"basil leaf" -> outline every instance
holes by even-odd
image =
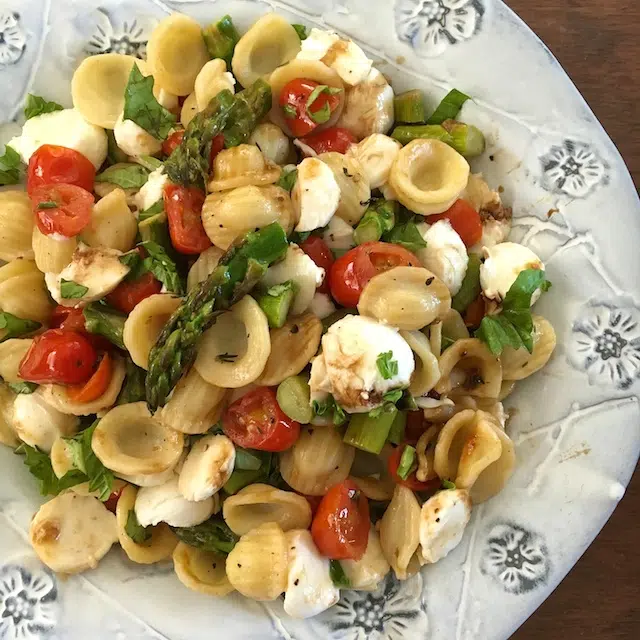
[[[118,163],[123,163],[127,162],[128,157],[117,145],[114,134],[113,130],[106,130],[108,145],[107,161],[109,165],[114,165]]]
[[[289,104],[285,104],[282,108],[285,116],[288,119],[294,119],[297,117],[297,113],[296,108]]]
[[[132,67],[125,93],[125,99],[123,119],[133,121],[158,140],[165,140],[176,123],[176,117],[159,103],[153,94],[154,80],[152,75],[144,77],[135,63]]]
[[[306,26],[301,24],[292,24],[292,26],[295,30],[299,37],[302,42],[304,40],[308,38],[307,30]]]
[[[155,203],[149,207],[149,208],[138,213],[138,220],[141,222],[146,220],[160,213],[164,212],[164,200],[160,199]]]
[[[20,337],[33,332],[41,327],[41,323],[28,319],[20,318],[8,312],[0,312],[0,342],[12,338]]]
[[[442,485],[443,489],[448,490],[453,490],[457,489],[455,483],[445,479],[445,480],[442,481]]]
[[[151,172],[159,169],[163,167],[164,163],[158,159],[152,156],[145,155],[135,157],[135,162]]]
[[[146,400],[146,395],[145,385],[146,377],[146,371],[134,364],[130,357],[125,360],[125,379],[119,395],[116,401],[116,405],[126,404]]]
[[[189,545],[208,551],[224,554],[226,555],[232,551],[239,538],[235,535],[224,521],[220,518],[214,517],[198,525],[191,527],[177,527],[172,529],[179,539]]]
[[[131,540],[137,544],[143,544],[151,539],[152,533],[150,527],[143,527],[139,522],[134,509],[131,509],[128,514],[127,521],[125,527],[125,531]]]
[[[384,234],[383,239],[387,242],[399,245],[415,253],[428,245],[420,233],[414,220],[410,219],[409,221],[395,226],[388,232]]]
[[[27,120],[40,115],[57,111],[64,109],[62,105],[52,101],[47,101],[43,98],[32,94],[28,94],[24,110],[24,115]]]
[[[428,119],[426,124],[442,124],[445,120],[455,119],[465,102],[470,99],[470,97],[454,88],[445,96],[429,119]]]
[[[291,192],[297,180],[297,169],[294,169],[290,171],[283,171],[280,177],[276,183],[277,186],[279,186],[287,191]]]
[[[95,181],[114,184],[124,189],[140,189],[148,180],[149,171],[142,166],[136,163],[120,163],[109,167],[95,177]]]
[[[152,241],[140,242],[140,246],[144,247],[148,254],[148,257],[144,259],[143,263],[145,268],[153,274],[166,288],[170,292],[180,295],[184,294],[184,287],[175,263],[168,255],[164,248],[160,245]]]
[[[402,389],[396,389],[387,392],[383,396],[383,400],[386,402],[390,402],[395,404],[403,396],[404,392]]]
[[[41,451],[24,443],[15,449],[15,453],[21,455],[25,455],[24,462],[29,471],[38,481],[40,492],[42,496],[51,495],[57,495],[62,491],[76,485],[86,481],[86,475],[77,470],[72,470],[68,472],[61,478],[57,478],[53,470],[50,458],[46,453]]]
[[[144,265],[144,260],[141,254],[138,250],[135,249],[120,256],[119,261],[129,268],[129,272],[124,280],[131,281],[138,280],[147,270]]]
[[[398,362],[393,359],[393,351],[387,351],[379,354],[376,360],[377,367],[383,379],[387,380],[391,379],[398,374]]]
[[[0,186],[16,184],[21,181],[22,169],[22,163],[20,155],[11,147],[7,145],[3,156],[0,156]]]
[[[23,382],[11,383],[7,383],[7,386],[12,389],[15,393],[19,394],[23,394],[27,395],[33,393],[37,389],[39,385],[35,383],[25,381]]]
[[[333,583],[337,588],[347,589],[351,587],[351,583],[348,577],[347,577],[341,564],[338,560],[330,560],[330,576]]]
[[[325,103],[320,109],[314,112],[310,111],[308,112],[310,117],[315,123],[320,124],[324,124],[330,119],[331,115],[331,111],[328,103]]]
[[[72,281],[61,279],[60,288],[60,293],[62,298],[67,299],[78,299],[83,297],[88,291],[88,287],[79,284]]]
[[[334,425],[339,426],[343,424],[347,419],[346,414],[342,408],[336,402],[332,395],[328,395],[324,401],[318,401],[314,400],[312,403],[312,408],[315,416],[322,416],[331,417]]]
[[[43,201],[38,203],[37,208],[39,210],[53,209],[58,208],[59,204],[55,201],[51,200],[49,201]]]

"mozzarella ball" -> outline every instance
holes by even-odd
[[[327,164],[316,158],[305,158],[297,167],[297,179],[291,194],[292,202],[297,214],[298,222],[295,229],[299,232],[311,231],[326,226],[332,218],[338,207],[341,195],[340,188],[332,170]]]
[[[272,123],[260,123],[253,131],[248,141],[249,144],[256,145],[266,159],[278,165],[284,165],[291,160],[292,148],[290,139],[278,126]]]
[[[354,228],[342,218],[338,216],[332,217],[323,233],[322,238],[330,249],[336,251],[343,251],[348,250],[356,246],[354,238]]]
[[[379,133],[374,133],[364,139],[356,145],[352,145],[347,154],[354,157],[360,162],[364,174],[370,185],[371,189],[380,188],[387,182],[391,167],[398,153],[401,148],[401,144],[396,140],[386,135]]]
[[[154,155],[160,153],[162,146],[162,142],[153,137],[150,133],[131,120],[123,120],[123,115],[121,114],[116,122],[114,129],[114,136],[117,144],[120,149],[129,156],[133,156]]]
[[[139,211],[145,211],[154,205],[158,202],[163,200],[164,194],[164,187],[168,184],[169,180],[162,167],[160,167],[149,174],[147,181],[140,189],[134,197],[135,203]]]
[[[322,320],[326,318],[336,311],[336,307],[331,298],[328,294],[316,292],[312,300],[309,310],[315,315]]]

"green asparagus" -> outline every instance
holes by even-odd
[[[395,127],[391,135],[404,145],[416,139],[436,139],[446,143],[462,155],[466,157],[474,157],[480,155],[485,150],[485,139],[481,131],[475,126],[451,120],[447,120],[441,124],[411,125],[403,125]]]
[[[93,303],[84,308],[83,313],[85,321],[85,328],[90,333],[101,335],[107,339],[119,348],[124,350],[125,346],[123,340],[123,330],[126,317],[114,311],[103,305]]]
[[[444,97],[434,112],[425,123],[430,125],[437,124],[441,124],[447,120],[455,119],[466,101],[470,99],[470,97],[454,88]]]
[[[394,227],[398,208],[398,202],[394,201],[382,199],[372,202],[369,206],[363,217],[358,224],[354,231],[354,241],[359,245],[368,242],[377,241],[381,238],[383,233],[390,231]]]
[[[420,90],[414,89],[398,95],[394,98],[394,113],[396,122],[409,123],[420,123],[425,121],[425,112],[423,95]]]
[[[279,328],[283,326],[285,322],[296,292],[296,287],[294,282],[290,280],[284,283],[272,286],[265,291],[259,293],[256,297],[257,302],[267,317],[268,323],[271,328]]]
[[[240,36],[229,15],[225,15],[216,23],[211,25],[203,30],[203,38],[210,56],[214,59],[222,59],[226,62],[228,70],[231,70],[231,62],[235,47],[240,38]]]
[[[125,367],[126,373],[124,383],[118,396],[116,403],[118,405],[141,401],[145,400],[145,383],[146,371],[134,364],[130,357],[125,360]]]
[[[416,448],[406,444],[402,453],[396,474],[403,480],[407,480],[408,476],[415,471],[417,467],[416,456]]]
[[[391,403],[387,403],[381,412],[374,417],[370,414],[360,413],[352,416],[347,430],[344,437],[344,442],[355,447],[372,453],[379,454],[383,447],[386,441],[393,423],[398,412],[395,406]]]
[[[196,355],[196,345],[199,338],[215,321],[218,315],[233,305],[244,295],[250,291],[263,275],[270,264],[284,257],[287,247],[286,234],[280,225],[273,223],[257,231],[248,233],[238,244],[227,251],[212,274],[190,292],[183,303],[169,319],[150,354],[146,385],[147,403],[152,411],[163,405],[171,391],[193,362]]]
[[[303,424],[308,424],[311,420],[313,416],[310,400],[310,387],[305,377],[298,375],[287,378],[278,386],[277,393],[277,400],[278,404],[284,413],[292,419]]]

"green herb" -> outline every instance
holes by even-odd
[[[148,180],[149,171],[142,166],[136,163],[119,163],[107,168],[101,173],[96,176],[95,181],[113,184],[124,189],[140,189]]]
[[[336,560],[330,560],[330,576],[333,583],[337,588],[346,589],[351,588],[351,583],[345,573],[340,561]]]
[[[221,553],[226,555],[232,551],[239,538],[231,530],[222,518],[212,517],[212,518],[198,525],[191,527],[179,527],[172,529],[180,540],[188,545],[212,552]]]
[[[177,269],[176,263],[170,258],[164,248],[160,245],[151,241],[147,241],[139,244],[147,251],[148,255],[144,260],[144,266],[149,271],[166,287],[167,291],[180,295],[184,295],[184,286]]]
[[[547,291],[552,284],[545,278],[545,272],[538,269],[529,269],[521,271],[507,293],[504,300],[502,310],[499,314],[484,317],[474,336],[486,343],[491,352],[495,355],[499,355],[506,345],[516,349],[525,347],[530,354],[533,349],[533,321],[530,308],[532,296],[537,289]]]
[[[108,144],[107,159],[108,165],[113,165],[119,163],[123,163],[127,162],[128,158],[127,154],[125,153],[118,147],[113,130],[106,130]]]
[[[465,102],[470,99],[470,97],[454,88],[445,96],[432,115],[427,121],[427,125],[440,124],[447,120],[455,119]]]
[[[324,401],[320,401],[314,400],[312,403],[312,408],[315,415],[320,417],[324,416],[332,418],[334,425],[338,426],[343,425],[347,418],[344,411],[336,402],[332,395],[328,395]]]
[[[306,102],[306,110],[310,118],[317,124],[325,124],[330,118],[332,113],[328,101],[325,102],[319,110],[312,111],[311,108],[321,94],[334,95],[341,92],[342,89],[325,85],[318,85],[313,90]]]
[[[235,47],[240,38],[239,34],[233,23],[232,19],[229,15],[225,15],[216,23],[211,25],[203,30],[203,37],[205,44],[212,59],[223,59],[227,64],[227,68],[231,70],[231,63]]]
[[[0,343],[8,339],[15,338],[32,333],[41,327],[41,323],[28,319],[20,318],[8,312],[4,312],[0,311]]]
[[[137,65],[133,63],[125,91],[123,120],[130,120],[137,124],[159,141],[165,140],[176,123],[176,116],[159,104],[153,93],[154,79],[152,75],[144,76]]]
[[[155,203],[145,210],[138,212],[138,221],[142,222],[164,212],[164,200],[160,199]]]
[[[407,480],[408,476],[417,469],[416,456],[416,449],[409,445],[405,445],[404,449],[401,456],[397,471],[397,475],[403,480]]]
[[[448,336],[443,335],[441,344],[442,350],[443,351],[452,346],[455,342],[456,341]]]
[[[28,94],[24,110],[24,115],[27,120],[40,115],[57,111],[63,110],[64,106],[52,101],[47,101],[43,98],[32,94]]]
[[[386,392],[383,396],[383,399],[387,402],[396,403],[403,396],[404,392],[402,389],[397,389]]]
[[[286,118],[289,119],[294,119],[297,117],[297,113],[296,108],[289,104],[285,104],[283,107],[283,111]]]
[[[454,490],[457,488],[456,487],[455,483],[450,481],[450,480],[445,479],[442,481],[442,485],[443,489],[448,490]]]
[[[397,224],[393,229],[385,234],[383,239],[387,242],[399,245],[415,253],[428,245],[421,234],[413,217],[401,224]]]
[[[143,544],[151,539],[152,535],[151,527],[144,527],[140,525],[134,509],[131,509],[128,514],[127,521],[125,527],[125,531],[131,540],[137,544]]]
[[[24,462],[32,475],[38,480],[41,495],[57,495],[61,492],[71,487],[86,481],[85,474],[77,470],[72,470],[68,472],[61,478],[57,478],[53,470],[50,458],[46,453],[41,451],[24,443],[15,450],[16,454],[25,455]]]
[[[120,392],[116,401],[116,405],[126,404],[145,400],[145,387],[146,371],[134,364],[132,360],[128,357],[125,362],[125,380]]]
[[[84,286],[72,281],[61,279],[60,288],[60,293],[62,298],[67,299],[78,299],[83,297],[88,291],[88,287]]]
[[[143,258],[139,250],[134,249],[119,256],[119,261],[124,265],[129,268],[129,272],[127,275],[126,280],[138,280],[146,271],[143,262]]]
[[[398,374],[398,364],[396,360],[393,360],[393,352],[391,351],[380,353],[377,358],[376,363],[378,370],[383,378],[383,379],[387,380],[391,379]]]
[[[123,339],[124,324],[127,317],[102,304],[93,303],[86,306],[83,310],[83,314],[85,322],[85,329],[90,333],[103,336],[120,349],[126,350]]]
[[[469,257],[467,269],[461,286],[458,292],[453,296],[451,305],[453,309],[462,314],[473,301],[477,298],[481,291],[480,278],[480,270],[481,262],[480,257],[472,253]]]
[[[236,446],[235,449],[235,460],[234,469],[249,471],[256,471],[260,469],[263,464],[263,459],[246,449]]]
[[[21,181],[22,167],[22,163],[20,155],[11,147],[7,145],[3,156],[0,156],[0,186],[16,184]]]
[[[307,31],[307,27],[301,24],[292,24],[292,26],[295,30],[299,37],[301,41],[305,40],[308,36]]]
[[[276,183],[276,185],[284,189],[289,192],[291,192],[296,183],[297,177],[297,168],[292,170],[286,171],[283,170],[280,177]]]
[[[58,207],[58,203],[54,201],[44,201],[38,203],[37,208],[39,210],[53,209]]]
[[[24,381],[26,382],[8,383],[7,382],[7,386],[12,389],[15,393],[19,394],[23,394],[27,395],[32,393],[40,386],[35,383]]]
[[[316,111],[308,111],[310,118],[317,124],[324,124],[330,119],[331,115],[331,110],[327,101],[321,108]]]
[[[398,208],[398,202],[381,199],[372,201],[363,217],[354,230],[354,240],[358,246],[366,242],[378,241],[382,237],[383,233],[391,231],[395,225]]]
[[[156,171],[164,166],[164,163],[160,160],[152,156],[144,155],[135,157],[135,162],[151,172]]]

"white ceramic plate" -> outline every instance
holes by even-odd
[[[544,261],[553,287],[538,305],[557,330],[559,346],[549,366],[524,384],[505,403],[515,409],[510,432],[517,446],[518,469],[503,493],[476,509],[462,544],[446,559],[403,584],[389,578],[377,593],[345,592],[339,605],[317,619],[298,623],[285,617],[280,602],[263,605],[237,597],[216,600],[187,591],[175,578],[171,566],[146,568],[129,563],[118,549],[111,552],[96,571],[61,581],[36,561],[25,538],[29,519],[41,501],[20,459],[4,448],[0,453],[0,638],[85,640],[91,638],[198,640],[222,634],[230,640],[271,638],[363,640],[431,638],[435,640],[505,639],[552,591],[596,535],[623,494],[637,460],[640,443],[640,250],[640,202],[618,151],[550,52],[504,4],[497,0],[290,0],[286,2],[179,0],[0,0],[0,117],[2,142],[14,132],[27,91],[70,105],[70,77],[75,66],[85,55],[113,51],[144,56],[146,39],[157,21],[173,10],[189,13],[204,23],[229,12],[242,30],[272,7],[297,22],[331,27],[348,35],[367,48],[398,90],[420,86],[435,104],[452,85],[476,98],[465,106],[462,118],[483,128],[490,146],[473,169],[483,171],[490,184],[504,187],[503,199],[514,206],[516,240],[531,246]]]

